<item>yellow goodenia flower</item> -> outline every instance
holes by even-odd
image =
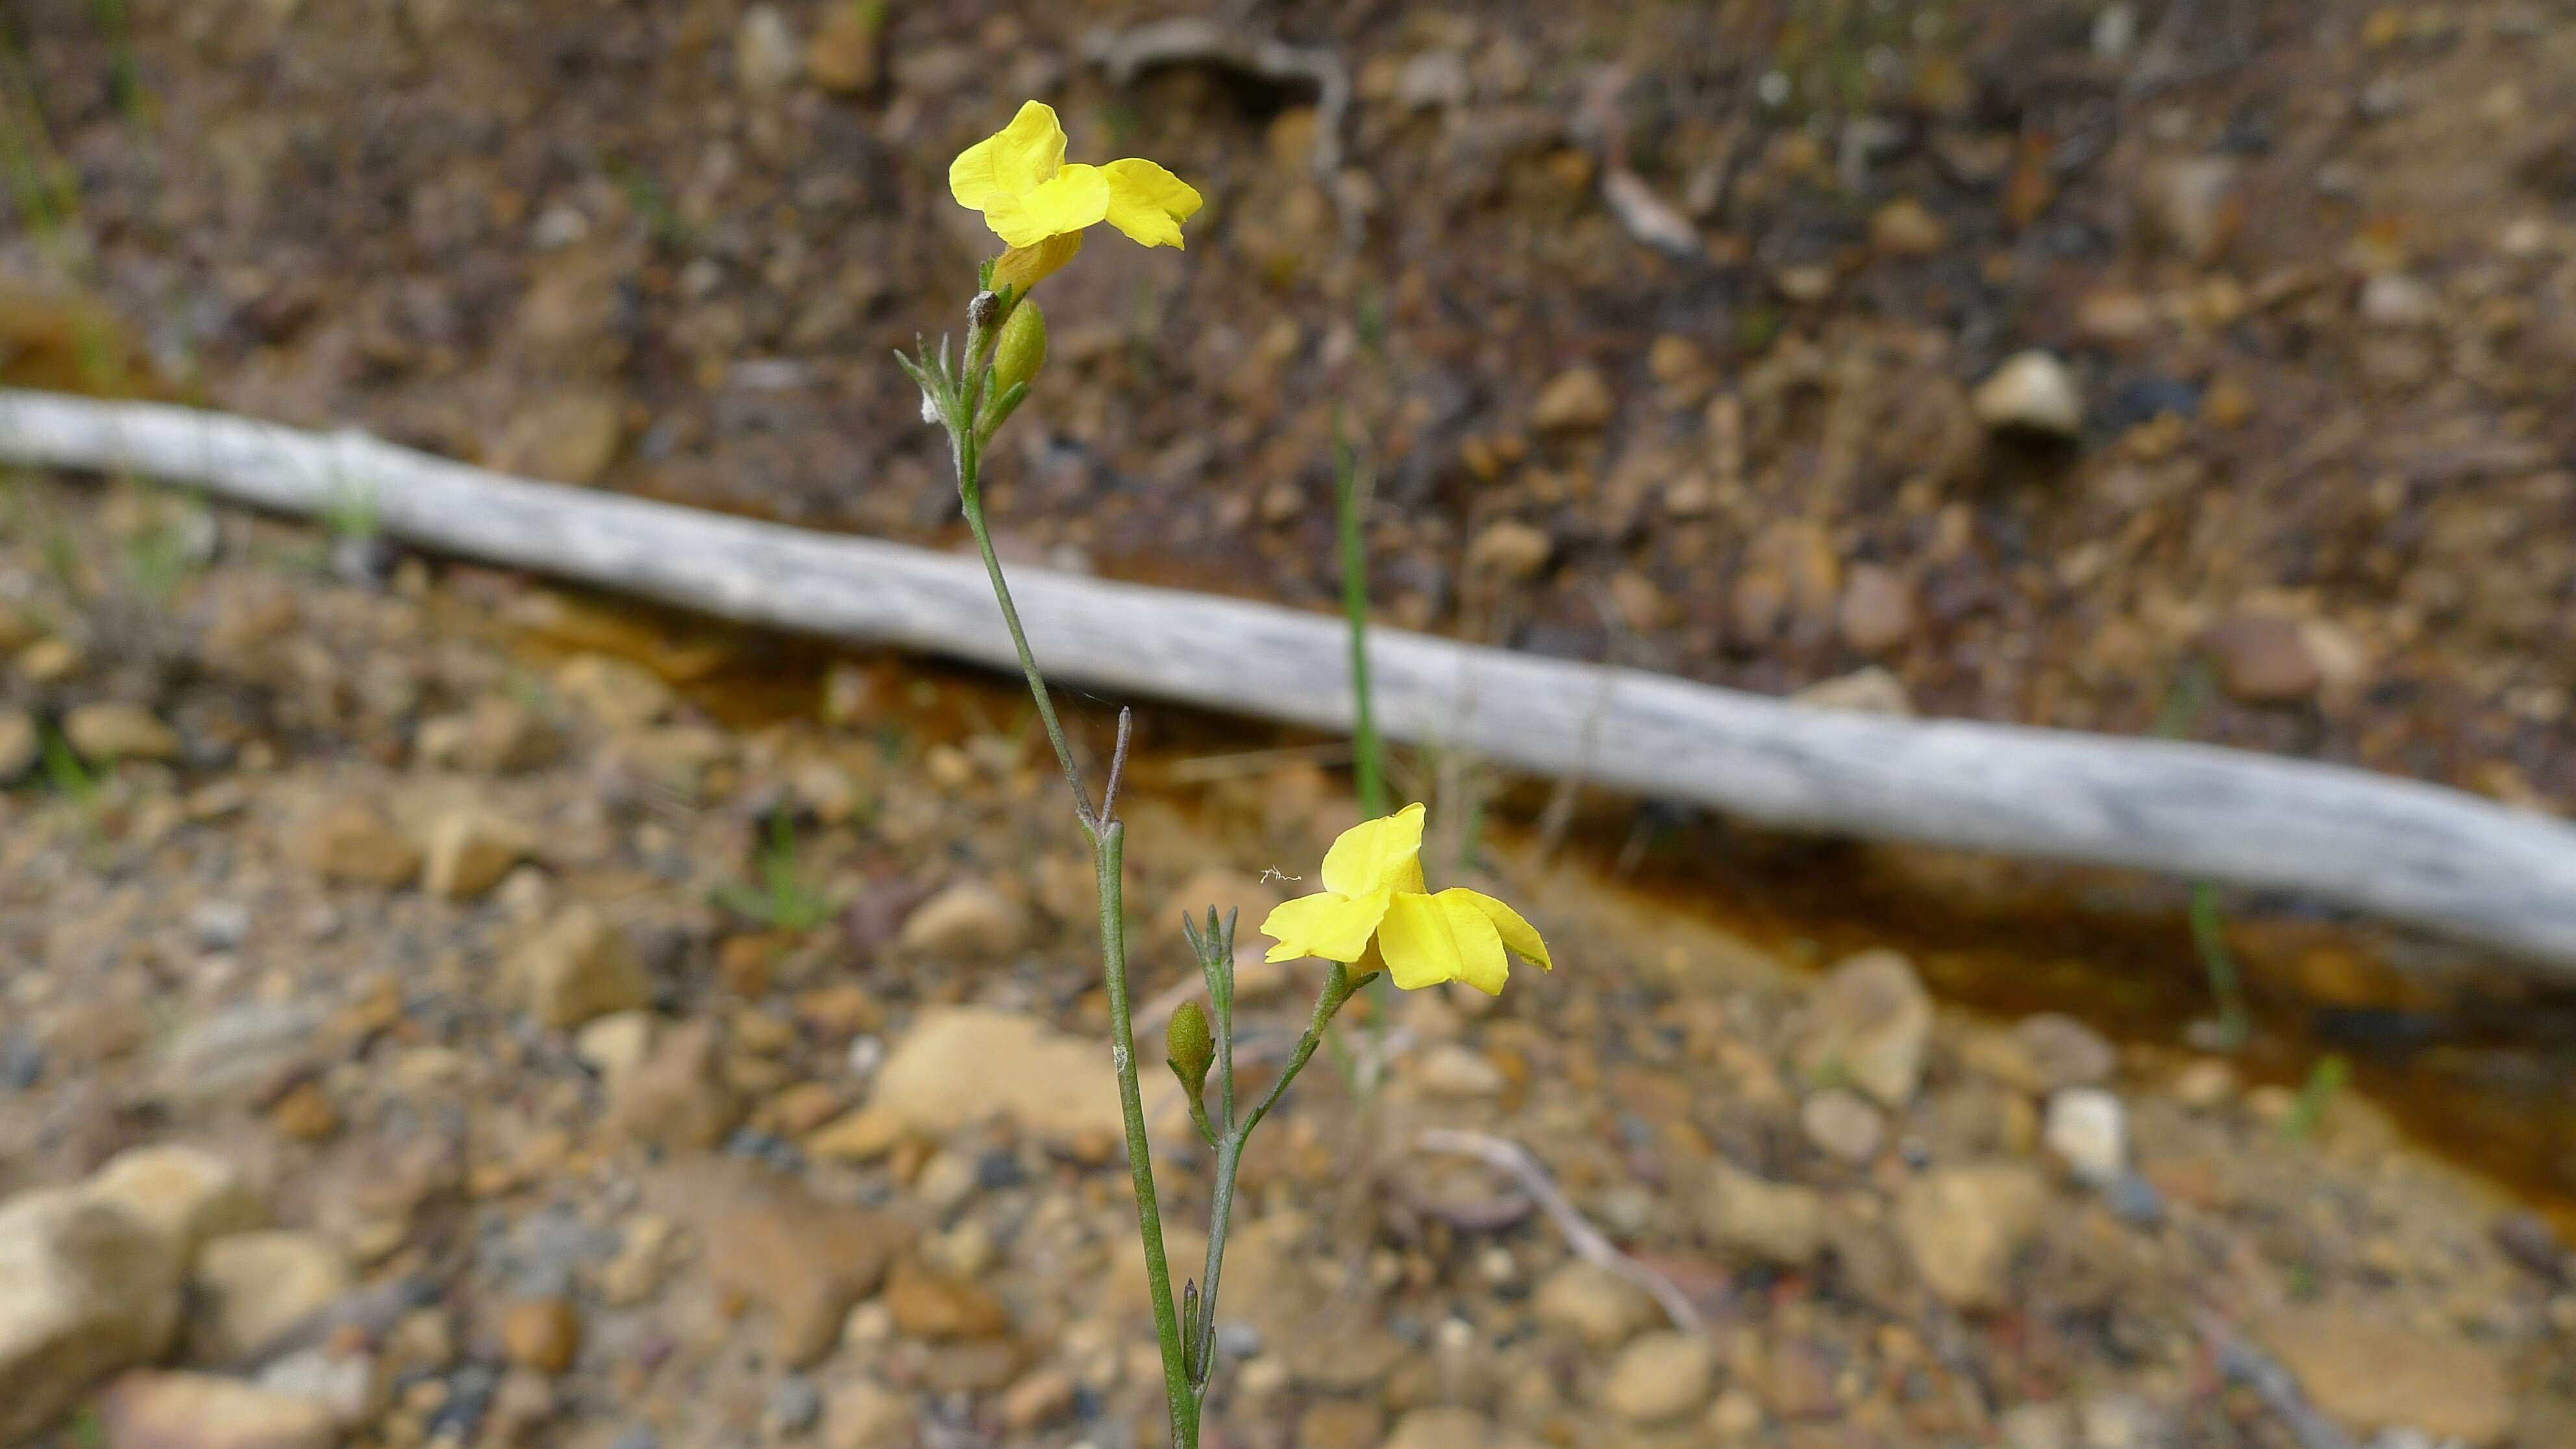
[[[1201,208],[1200,194],[1159,164],[1144,159],[1123,159],[1100,166],[1065,162],[1066,136],[1052,108],[1033,99],[999,132],[962,152],[949,168],[952,193],[959,204],[979,212],[1010,249],[996,266],[995,286],[1010,284],[1018,295],[1072,258],[1087,228],[1105,221],[1144,246],[1184,246],[1180,224]]]
[[[1408,990],[1456,979],[1491,995],[1500,993],[1508,974],[1507,950],[1552,971],[1550,955],[1538,932],[1507,904],[1463,887],[1428,893],[1419,859],[1425,807],[1417,802],[1388,817],[1365,822],[1341,834],[1322,863],[1323,892],[1288,901],[1271,912],[1259,929],[1277,941],[1265,958],[1275,962],[1310,956],[1352,964],[1377,951],[1396,986]]]

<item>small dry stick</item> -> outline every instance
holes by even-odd
[[[1707,1323],[1695,1304],[1671,1280],[1618,1249],[1586,1219],[1527,1150],[1514,1142],[1484,1133],[1452,1129],[1425,1129],[1415,1136],[1416,1145],[1428,1152],[1472,1157],[1512,1177],[1559,1227],[1574,1254],[1637,1285],[1656,1300],[1676,1328],[1688,1333],[1703,1333]]]

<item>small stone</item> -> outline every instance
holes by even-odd
[[[1534,578],[1549,564],[1555,546],[1547,533],[1534,525],[1506,518],[1486,525],[1471,541],[1464,559],[1468,573],[1524,582]]]
[[[649,1010],[633,1009],[609,1013],[589,1021],[575,1032],[573,1047],[575,1056],[599,1075],[612,1091],[629,1073],[648,1059],[661,1026],[661,1019]]]
[[[2013,1034],[2028,1054],[2040,1090],[2052,1092],[2074,1087],[2095,1087],[2109,1080],[2117,1069],[2117,1051],[2109,1041],[2075,1018],[2059,1013],[2041,1013],[2023,1019],[2013,1027]]]
[[[24,709],[0,709],[0,785],[12,784],[33,769],[41,755],[40,735],[33,715]]]
[[[348,1293],[355,1284],[348,1262],[338,1245],[318,1234],[281,1230],[262,1230],[218,1236],[204,1245],[189,1281],[192,1313],[189,1339],[193,1358],[224,1365],[251,1359]]]
[[[881,10],[860,3],[838,3],[829,7],[822,25],[807,45],[805,56],[807,74],[817,87],[833,95],[852,96],[874,89],[882,77]]]
[[[505,1445],[527,1443],[534,1439],[538,1429],[556,1416],[562,1406],[549,1375],[524,1367],[513,1367],[502,1375],[493,1390],[483,1420],[483,1442]]]
[[[2358,306],[2361,318],[2371,325],[2394,328],[2423,327],[2440,319],[2441,303],[2438,295],[2431,286],[2419,279],[2400,272],[2381,272],[2365,280],[2359,295]]]
[[[1002,1418],[1006,1427],[1015,1433],[1027,1434],[1046,1428],[1067,1418],[1077,1405],[1078,1386],[1071,1375],[1059,1369],[1044,1369],[1024,1377],[1004,1393],[1001,1403]]]
[[[2160,235],[2192,262],[2206,264],[2223,252],[2241,222],[2242,206],[2235,194],[2236,164],[2227,157],[2182,157],[2162,161],[2145,168],[2141,181],[2145,210]]]
[[[191,1101],[213,1100],[282,1078],[310,1059],[316,1031],[323,1025],[323,1014],[311,1003],[279,1004],[246,1000],[185,1026],[167,1048],[159,1071],[159,1085],[168,1095]]]
[[[1863,1165],[1875,1159],[1884,1141],[1885,1123],[1880,1111],[1858,1093],[1844,1088],[1831,1088],[1809,1097],[1801,1107],[1801,1128],[1811,1144],[1830,1158],[1851,1165]]]
[[[1884,653],[1908,641],[1915,633],[1916,619],[1912,589],[1894,571],[1878,565],[1863,563],[1850,569],[1837,610],[1838,627],[1846,646],[1865,654]]]
[[[1888,949],[1862,952],[1837,965],[1811,993],[1811,1019],[1797,1056],[1799,1068],[1813,1081],[1840,1075],[1887,1107],[1899,1109],[1911,1101],[1918,1087],[1932,1024],[1932,1002],[1906,956]]]
[[[2216,664],[2223,689],[2240,702],[2257,705],[2293,704],[2313,698],[2323,681],[2323,674],[2296,620],[2269,612],[2241,611],[2221,619],[2202,634],[2200,642]]]
[[[2076,1179],[2094,1187],[2106,1186],[2125,1169],[2127,1152],[2125,1110],[2118,1096],[2104,1089],[2086,1087],[2058,1090],[2048,1101],[2042,1136],[2044,1145],[2066,1163]]]
[[[168,1346],[180,1313],[181,1266],[164,1231],[115,1202],[97,1199],[78,1188],[52,1188],[27,1191],[0,1203],[0,1441],[24,1442],[61,1415],[102,1375],[157,1358]]]
[[[2421,1331],[2397,1315],[2360,1302],[2280,1308],[2255,1320],[2252,1335],[2282,1361],[2317,1407],[2358,1434],[2403,1427],[2475,1446],[2501,1441],[2514,1428],[2516,1398],[2507,1361],[2501,1350],[2445,1333]]]
[[[623,932],[608,923],[592,906],[580,903],[566,910],[520,946],[510,957],[506,976],[519,1001],[546,1027],[569,1030],[609,1013],[641,1008],[650,1004],[650,986]]]
[[[688,1225],[699,1239],[702,1263],[713,1288],[765,1305],[774,1319],[776,1356],[789,1368],[805,1368],[823,1357],[835,1343],[851,1305],[877,1288],[892,1257],[909,1243],[910,1231],[893,1218],[817,1198],[792,1181],[744,1163],[702,1159],[674,1165],[648,1180],[648,1194],[664,1212]]]
[[[1721,1443],[1732,1443],[1750,1439],[1764,1424],[1764,1410],[1758,1397],[1742,1387],[1731,1387],[1718,1395],[1706,1419],[1709,1432]]]
[[[2103,1188],[2104,1203],[2117,1218],[2136,1227],[2154,1228],[2164,1220],[2164,1206],[2162,1196],[2153,1184],[2136,1171],[2122,1171]]]
[[[650,1056],[612,1085],[604,1121],[610,1133],[633,1145],[671,1150],[702,1150],[720,1143],[741,1119],[744,1108],[721,1070],[721,1039],[715,1022],[697,1018],[663,1031]]]
[[[337,1352],[325,1344],[286,1354],[262,1367],[255,1382],[265,1390],[321,1405],[339,1425],[354,1425],[366,1419],[374,1399],[376,1362],[365,1352]]]
[[[800,1144],[807,1155],[818,1161],[869,1162],[882,1158],[908,1138],[910,1132],[900,1114],[871,1105],[844,1114],[807,1135]]]
[[[2025,431],[2072,439],[2081,435],[2084,411],[2080,390],[2062,361],[2046,351],[2028,350],[2013,356],[1971,394],[1971,406],[1978,420],[1995,431]]]
[[[329,879],[393,889],[409,884],[421,867],[421,851],[374,808],[350,800],[326,808],[298,829],[295,852],[318,874]]]
[[[1492,1097],[1499,1094],[1507,1083],[1503,1072],[1476,1050],[1458,1043],[1441,1043],[1420,1054],[1407,1075],[1428,1096],[1458,1100]]]
[[[2078,334],[2086,341],[2108,348],[2133,349],[2153,340],[2161,321],[2154,302],[2142,293],[2121,289],[2091,292],[2077,302],[2075,323]]]
[[[933,1341],[992,1338],[1009,1332],[1009,1314],[999,1297],[986,1288],[930,1269],[909,1258],[895,1265],[883,1295],[899,1329],[910,1336]]]
[[[1639,1337],[1624,1347],[1611,1363],[1598,1395],[1602,1407],[1615,1416],[1637,1426],[1665,1422],[1699,1411],[1708,1401],[1713,1387],[1716,1363],[1712,1345],[1701,1335],[1660,1331]]]
[[[1419,1407],[1406,1412],[1383,1442],[1379,1449],[1538,1449],[1537,1442],[1519,1433],[1500,1428],[1479,1412],[1467,1407]]]
[[[558,1296],[522,1300],[510,1305],[502,1316],[499,1333],[504,1352],[511,1362],[547,1375],[558,1375],[568,1370],[576,1359],[583,1339],[582,1320],[572,1302]]]
[[[102,701],[77,706],[66,713],[61,724],[67,741],[85,758],[95,761],[111,761],[123,759],[168,760],[178,757],[182,745],[176,733],[146,709],[120,701]]]
[[[424,719],[415,738],[415,755],[426,765],[482,773],[501,773],[529,769],[543,763],[554,750],[555,739],[538,718],[506,695],[490,694],[478,697],[465,712]]]
[[[1607,424],[1615,413],[1616,403],[1609,381],[1599,369],[1587,364],[1570,368],[1556,375],[1542,389],[1530,415],[1532,426],[1542,432],[1571,432],[1597,429]]]
[[[1823,1249],[1824,1203],[1820,1194],[1804,1186],[1770,1181],[1719,1162],[1712,1171],[1708,1189],[1699,1201],[1699,1223],[1717,1248],[1773,1267],[1798,1268],[1811,1265]]]
[[[87,662],[80,648],[67,639],[55,637],[38,640],[19,653],[16,663],[19,671],[29,682],[42,685],[59,683],[79,673]]]
[[[1882,206],[1872,216],[1870,230],[1873,250],[1886,257],[1925,257],[1938,254],[1947,243],[1946,227],[1925,207],[1912,197],[1901,197]]]
[[[281,1135],[296,1141],[319,1142],[336,1135],[343,1123],[340,1114],[328,1091],[317,1081],[308,1080],[298,1083],[270,1105],[266,1114],[270,1123]]]
[[[2069,1449],[2073,1442],[2074,1428],[2072,1405],[2063,1400],[2015,1405],[2002,1415],[1998,1424],[1998,1436],[2005,1449]]]
[[[534,838],[517,824],[478,808],[464,807],[443,812],[432,824],[427,834],[422,886],[430,894],[453,900],[475,899],[489,890],[534,848]]]
[[[198,1148],[173,1143],[128,1149],[102,1166],[86,1187],[90,1197],[122,1206],[162,1235],[175,1261],[185,1265],[193,1262],[200,1246],[212,1237],[255,1229],[264,1219],[264,1209],[239,1172],[227,1159]]]
[[[755,97],[770,97],[788,88],[804,68],[802,52],[785,16],[775,5],[758,4],[746,11],[736,34],[735,69],[737,82],[745,92]]]
[[[107,1449],[326,1449],[340,1441],[340,1429],[329,1408],[308,1399],[209,1374],[136,1369],[113,1382],[99,1400],[99,1423]]]
[[[1541,1324],[1571,1333],[1592,1348],[1613,1348],[1654,1324],[1660,1316],[1658,1308],[1642,1288],[1627,1279],[1583,1258],[1569,1260],[1540,1283],[1533,1298],[1533,1313]]]
[[[788,1374],[773,1385],[768,1395],[763,1418],[772,1432],[787,1437],[803,1435],[820,1420],[824,1407],[822,1395],[811,1380],[800,1374]]]
[[[1036,1017],[984,1007],[943,1007],[923,1011],[877,1072],[868,1106],[887,1114],[914,1135],[938,1139],[975,1124],[1000,1118],[1014,1121],[1025,1132],[1061,1148],[1079,1150],[1094,1142],[1120,1140],[1125,1126],[1113,1075],[1103,1070],[1104,1050],[1099,1043],[1058,1033]],[[1010,1071],[995,1072],[995,1063],[1009,1063]]]
[[[555,671],[555,688],[609,729],[623,733],[640,731],[676,709],[677,698],[659,676],[631,661],[600,654],[582,654],[569,659]]]
[[[1938,1169],[1911,1180],[1897,1197],[1895,1227],[1928,1288],[1958,1309],[1997,1309],[2007,1301],[2014,1258],[2039,1231],[2048,1200],[2047,1186],[2037,1171],[2021,1163],[1985,1163]]]
[[[2187,1107],[2196,1111],[2211,1111],[2223,1105],[2235,1096],[2239,1084],[2236,1070],[2230,1062],[2215,1058],[2204,1058],[2191,1063],[2175,1076],[2172,1086],[2173,1095]]]
[[[1028,924],[1024,910],[984,882],[971,880],[949,886],[924,902],[904,921],[897,942],[904,950],[928,956],[989,959],[1007,956],[1019,950],[1026,940]]]
[[[824,1422],[823,1441],[828,1449],[910,1449],[916,1440],[919,1411],[909,1398],[869,1378],[841,1385],[830,1394]]]
[[[1812,708],[1835,709],[1911,718],[1916,712],[1908,689],[1896,675],[1881,665],[1871,665],[1844,675],[1831,678],[1803,687],[1788,696],[1791,703]]]

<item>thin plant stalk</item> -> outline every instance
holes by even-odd
[[[1280,1077],[1258,1105],[1238,1122],[1233,1067],[1233,922],[1210,919],[1205,937],[1192,927],[1219,1020],[1220,1130],[1195,1092],[1192,1111],[1217,1160],[1204,1293],[1194,1284],[1176,1305],[1152,1164],[1135,1049],[1123,896],[1124,822],[1117,817],[1117,795],[1131,740],[1132,716],[1123,710],[1100,805],[1095,809],[1027,636],[991,538],[979,485],[984,444],[1026,394],[1025,380],[992,397],[994,336],[1010,302],[985,290],[971,307],[962,363],[953,365],[944,342],[938,356],[897,357],[924,393],[927,409],[950,433],[963,515],[974,538],[1036,709],[1073,799],[1076,815],[1092,847],[1112,1051],[1151,1303],[1164,1372],[1168,1418],[1174,1449],[1197,1449],[1204,1406],[1213,1374],[1215,1305],[1237,1174],[1245,1141],[1306,1064],[1353,988],[1346,967],[1333,966],[1317,1004],[1313,1021]]]

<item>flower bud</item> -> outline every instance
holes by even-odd
[[[1014,308],[1003,325],[995,351],[993,384],[996,395],[1006,394],[1014,385],[1031,381],[1043,366],[1047,349],[1046,325],[1042,312],[1033,302],[1023,302]]]
[[[1182,1004],[1172,1015],[1166,1031],[1167,1063],[1194,1101],[1202,1096],[1206,1079],[1214,1058],[1214,1046],[1208,1021],[1203,1011],[1194,1000]]]

